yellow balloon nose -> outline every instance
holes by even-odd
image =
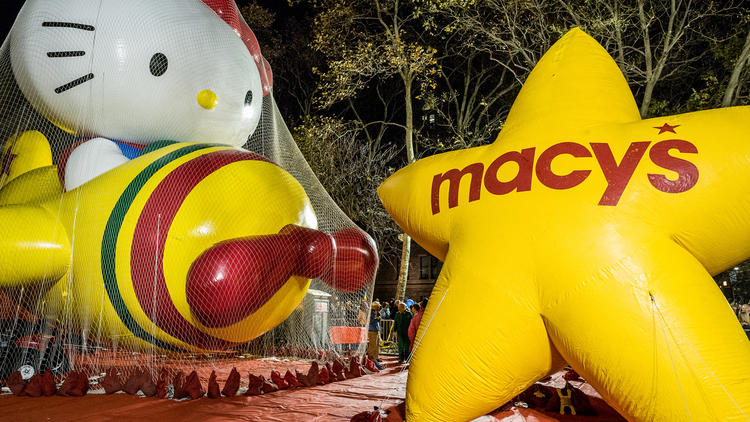
[[[200,106],[208,110],[214,109],[218,104],[218,97],[213,91],[209,90],[204,90],[199,92],[197,96],[197,100]]]

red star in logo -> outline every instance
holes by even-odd
[[[680,126],[681,125],[676,125],[672,126],[666,123],[663,126],[659,127],[654,127],[654,129],[659,129],[659,134],[661,134],[667,132],[676,133],[674,129]]]

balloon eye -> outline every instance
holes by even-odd
[[[245,99],[245,105],[249,106],[250,105],[252,104],[253,96],[253,95],[252,91],[247,91]]]
[[[163,53],[157,53],[152,56],[150,63],[150,70],[151,74],[157,77],[161,76],[167,71],[168,65],[168,59]]]

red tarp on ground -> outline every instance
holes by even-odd
[[[156,421],[160,422],[179,421],[267,421],[271,422],[320,421],[347,421],[355,414],[378,405],[389,407],[404,401],[407,372],[400,367],[386,369],[380,373],[315,387],[285,390],[259,396],[214,399],[204,398],[196,400],[179,401],[133,396],[122,393],[112,395],[90,394],[83,397],[62,397],[58,396],[35,398],[6,395],[0,396],[0,420],[12,422],[30,421]],[[287,367],[305,372],[311,364],[302,362],[282,362],[251,360],[234,362],[242,377],[242,386],[247,387],[248,372],[268,377],[272,369],[285,372]],[[231,370],[230,366],[215,369],[221,387]],[[199,371],[202,384],[206,387],[212,368]]]
[[[390,422],[403,421],[396,406],[404,402],[407,372],[403,366],[394,366],[379,373],[320,386],[279,391],[258,396],[175,401],[167,399],[147,398],[120,393],[112,395],[90,393],[83,397],[63,397],[59,396],[35,398],[0,395],[0,420],[16,422],[35,421],[156,421],[160,422],[217,421],[265,421],[274,422],[317,421],[347,421],[355,414],[380,406],[395,410],[386,420]],[[620,422],[625,420],[609,407],[588,384],[573,381],[572,384],[586,393],[600,416],[592,417],[564,415],[512,408],[478,419],[477,422],[570,422],[575,421]],[[215,371],[221,388],[234,365],[242,376],[242,386],[247,387],[248,373],[268,376],[273,369],[283,373],[288,369],[306,373],[311,363],[248,359],[233,360],[231,364],[197,369],[205,390],[211,370]],[[555,386],[560,373],[545,385]],[[396,365],[394,358],[388,358],[389,365]]]
[[[512,407],[511,403],[507,404],[497,411],[489,415],[475,419],[471,422],[625,422],[627,421],[608,405],[594,389],[591,385],[583,381],[570,381],[570,385],[581,390],[587,397],[591,405],[596,412],[597,416],[569,415],[571,414],[562,415],[558,412],[546,411]],[[553,375],[547,380],[538,384],[553,388],[563,388],[565,385],[564,370]],[[392,413],[387,418],[386,422],[403,422],[403,414],[404,410],[403,406],[391,409]]]
[[[569,415],[571,414],[561,415],[557,412],[546,411],[518,408],[512,408],[498,412],[479,420],[478,422],[581,422],[593,421],[600,422],[625,422],[627,421],[607,404],[590,384],[582,381],[570,381],[570,385],[581,390],[587,397],[591,405],[598,415],[595,416]],[[557,388],[563,388],[565,384],[564,375],[566,371],[561,371],[551,376],[548,381],[538,383],[548,387]]]

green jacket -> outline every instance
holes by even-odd
[[[408,337],[408,332],[409,326],[413,315],[408,309],[404,313],[396,312],[394,319],[394,324],[397,335],[404,337]]]

